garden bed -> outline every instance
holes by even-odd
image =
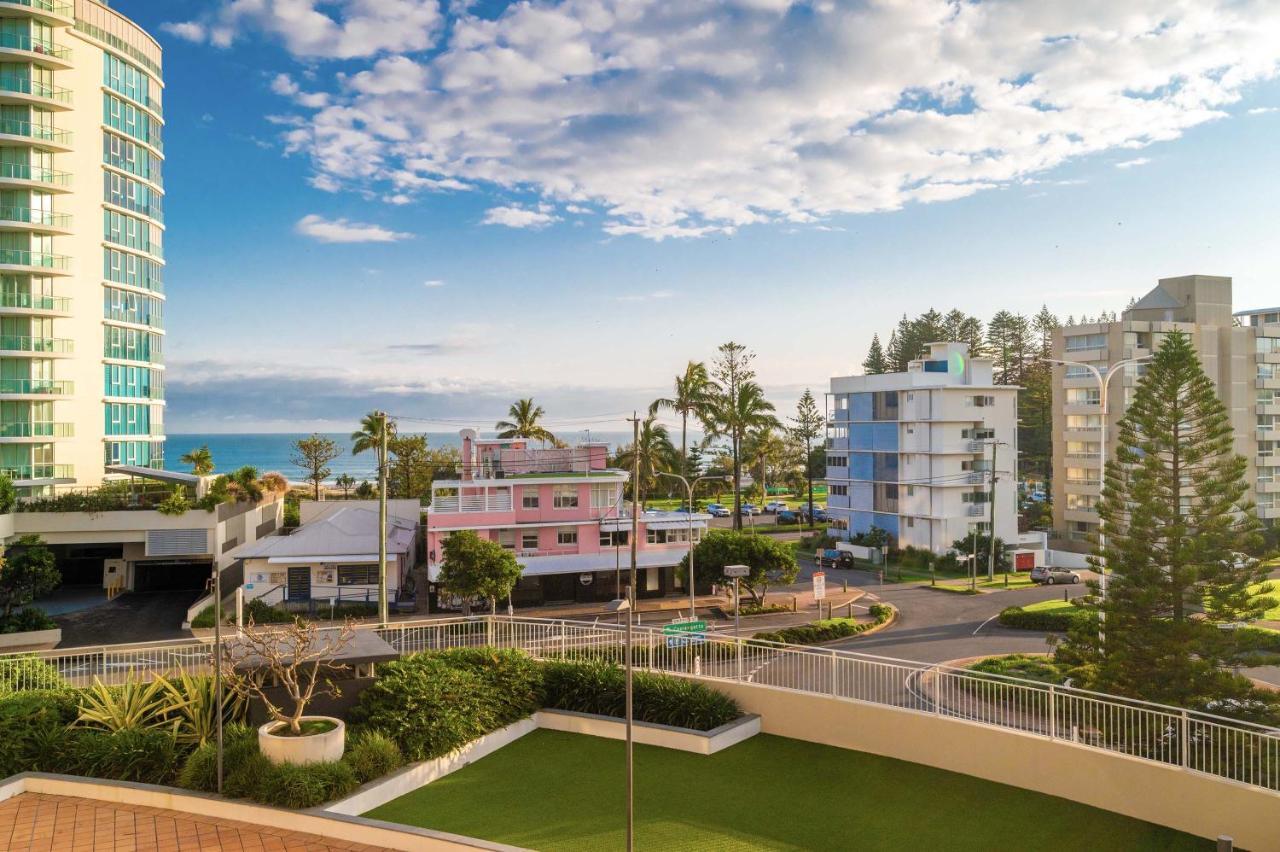
[[[896,609],[888,604],[874,604],[868,609],[873,621],[859,621],[849,618],[833,618],[776,630],[756,633],[752,639],[787,644],[812,645],[842,639],[864,633],[891,622],[896,616]]]

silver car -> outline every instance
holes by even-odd
[[[1061,584],[1077,584],[1081,582],[1081,575],[1069,569],[1046,566],[1037,566],[1032,569],[1030,577],[1033,582],[1050,585]]]

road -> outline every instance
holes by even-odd
[[[195,591],[128,593],[101,605],[54,617],[62,631],[61,649],[102,644],[118,644],[189,638],[189,634],[181,629],[187,609],[200,595],[196,590]]]

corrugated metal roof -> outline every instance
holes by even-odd
[[[337,559],[357,560],[378,551],[378,513],[361,507],[340,507],[299,528],[289,536],[270,536],[248,546],[237,554],[242,558],[267,558],[278,559],[288,557],[296,559],[307,557],[307,561],[323,561]],[[402,519],[388,517],[387,549],[389,554],[405,553],[413,542],[414,526]]]

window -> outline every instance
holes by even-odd
[[[376,585],[379,581],[379,573],[376,565],[339,565],[337,569],[338,586],[363,585]]]
[[[907,524],[906,524],[908,528],[914,528],[914,517],[906,517]]]
[[[1106,334],[1088,334],[1086,335],[1071,335],[1065,337],[1065,345],[1066,351],[1077,351],[1087,349],[1097,349],[1106,347],[1107,343]]]
[[[590,494],[591,508],[597,510],[607,510],[612,509],[617,502],[617,496],[618,490],[616,486],[611,484],[592,484]]]
[[[838,496],[847,496],[849,486],[841,484],[840,485],[834,484],[829,486],[829,493]]]
[[[616,531],[601,531],[600,538],[600,545],[603,547],[616,547],[627,546],[629,539],[629,535],[628,531],[622,530]]]
[[[521,535],[521,550],[528,551],[536,551],[539,547],[539,534],[536,532],[523,532]]]
[[[828,467],[844,467],[848,465],[848,460],[846,456],[828,456],[826,462]]]
[[[1066,390],[1065,396],[1067,404],[1077,404],[1096,405],[1100,403],[1100,391],[1096,388],[1071,388]]]
[[[539,509],[539,495],[536,487],[531,488],[523,488],[522,493],[521,504],[523,509]]]
[[[577,508],[579,504],[578,501],[578,487],[575,485],[555,485],[553,493],[553,508],[560,509]]]
[[[557,529],[557,544],[563,546],[572,546],[578,544],[578,532],[576,527],[563,527]]]
[[[906,485],[906,496],[910,497],[914,496],[914,485]]]
[[[496,538],[502,548],[510,550],[515,550],[515,530],[511,529],[499,529]]]
[[[995,404],[995,397],[992,395],[977,395],[970,398],[970,404],[974,407],[993,407]]]
[[[961,433],[962,438],[973,440],[990,440],[994,438],[994,430],[987,428],[975,428],[964,428]]]

